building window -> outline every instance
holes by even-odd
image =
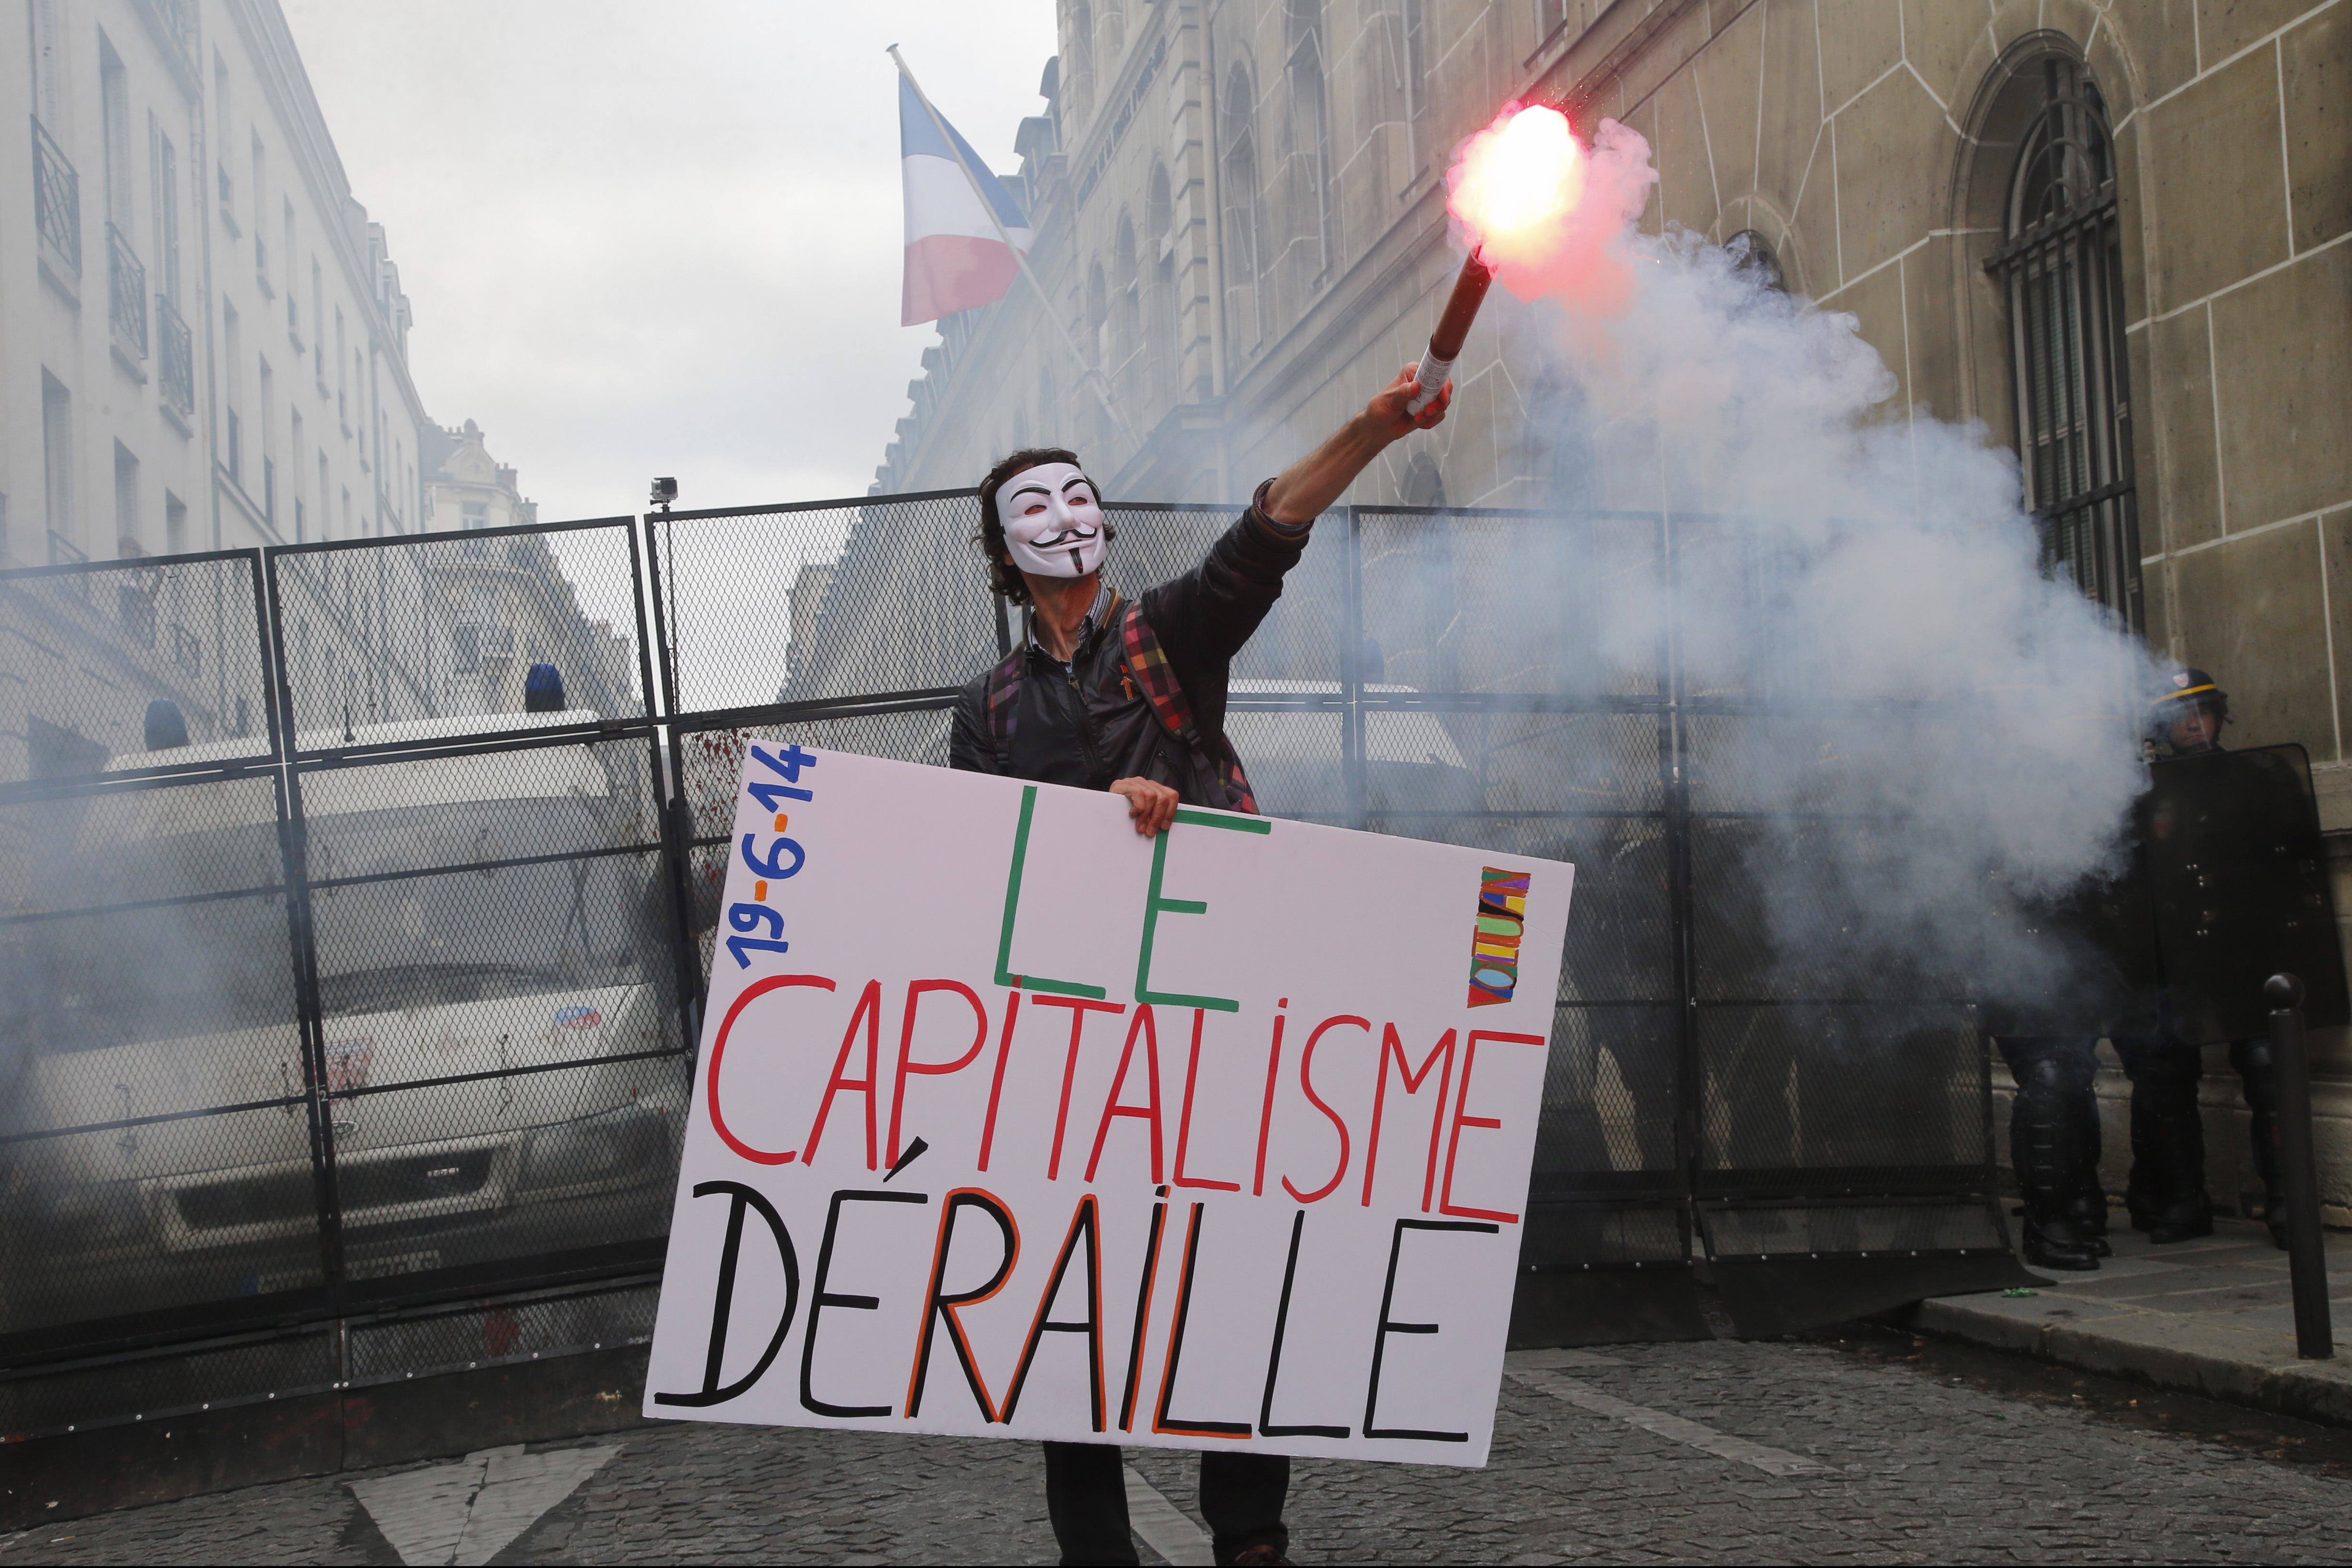
[[[113,445],[115,517],[118,557],[129,558],[148,553],[142,537],[139,474],[139,460],[119,439]]]
[[[1328,123],[1322,46],[1322,0],[1286,0],[1287,88],[1285,150],[1292,220],[1308,247],[1298,274],[1309,282],[1318,282],[1328,275],[1338,252],[1337,216],[1332,197],[1328,150]]]
[[[1237,66],[1229,77],[1224,105],[1224,144],[1222,161],[1223,227],[1224,231],[1229,356],[1237,366],[1241,356],[1255,349],[1262,334],[1258,300],[1261,270],[1260,211],[1257,163],[1253,128],[1254,97],[1247,69]]]
[[[42,374],[42,418],[46,525],[50,540],[52,563],[60,558],[59,543],[72,548],[78,532],[74,516],[73,451],[70,395],[65,386],[45,370]],[[81,552],[75,550],[71,558],[82,558]]]
[[[255,230],[254,240],[257,280],[265,298],[274,297],[274,289],[269,281],[268,251],[265,235],[263,197],[266,187],[267,156],[257,134],[252,141],[250,148],[252,176],[250,197]]]
[[[2044,570],[2067,579],[2135,631],[2143,622],[2125,343],[2122,261],[2113,146],[2102,97],[2085,68],[2070,58],[2053,56],[2026,68],[2037,79],[2039,102],[2022,137],[2010,183],[2003,245],[1985,264],[2005,291],[2013,366],[2018,443],[2027,504],[2040,524]]]
[[[1095,27],[1092,11],[1087,3],[1073,5],[1068,15],[1068,68],[1064,74],[1062,99],[1073,127],[1083,127],[1089,115],[1094,78]]]
[[[1175,220],[1170,179],[1166,165],[1155,163],[1149,184],[1146,232],[1152,282],[1147,309],[1152,374],[1152,394],[1156,404],[1162,406],[1175,400],[1180,381],[1178,305],[1175,288]]]
[[[175,306],[181,300],[179,241],[180,227],[176,149],[170,138],[162,134],[150,115],[154,192],[154,240],[158,267],[157,283],[162,293]]]

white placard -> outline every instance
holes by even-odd
[[[1490,1438],[1574,870],[1559,862],[1187,807],[1157,840],[1139,837],[1118,796],[767,742],[752,746],[741,782],[645,1410],[649,1416],[1483,1465]]]

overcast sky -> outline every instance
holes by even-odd
[[[897,42],[929,96],[996,170],[1012,173],[1017,121],[1043,110],[1035,88],[1055,44],[1050,0],[672,0],[659,5],[576,0],[281,0],[356,197],[383,224],[415,313],[410,363],[430,417],[448,426],[474,417],[548,521],[642,510],[651,475],[677,475],[687,508],[863,494],[907,405],[905,389],[934,330],[898,326],[903,239],[894,71],[884,47]]]

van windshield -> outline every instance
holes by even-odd
[[[309,825],[313,951],[323,1012],[331,1016],[408,1011],[588,987],[645,983],[667,963],[656,855],[611,850],[634,824],[615,825],[604,801],[538,797],[391,807],[312,817]],[[59,871],[74,884],[72,902],[131,905],[38,925],[5,966],[40,978],[15,1009],[0,1005],[0,1023],[16,1023],[37,1053],[77,1052],[136,1042],[297,1026],[295,967],[274,822],[246,822],[192,831],[122,835],[97,854],[85,842]],[[223,885],[253,891],[220,898]]]
[[[322,1014],[331,1016],[374,1014],[541,994],[577,984],[575,977],[550,970],[481,963],[411,963],[320,976],[320,992]]]

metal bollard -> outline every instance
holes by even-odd
[[[2298,1356],[2306,1359],[2330,1359],[2333,1352],[2326,1266],[2320,1220],[2318,1186],[2311,1118],[2311,1093],[2302,1013],[2305,987],[2295,975],[2280,973],[2265,983],[2276,1079],[2279,1173],[2286,1194],[2286,1224]]]

